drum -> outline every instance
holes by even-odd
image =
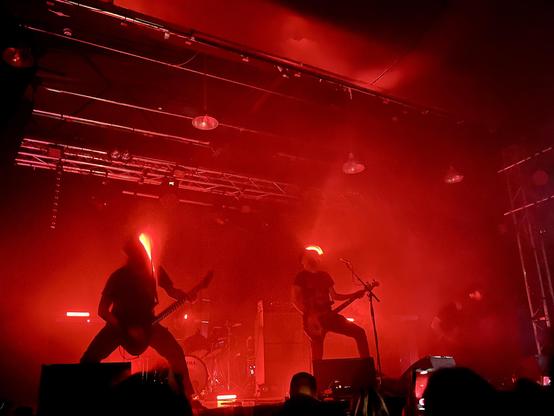
[[[181,341],[181,344],[186,354],[189,355],[198,357],[202,359],[207,355],[210,349],[210,346],[207,339],[198,331],[196,333],[188,337]]]
[[[196,393],[200,394],[207,388],[208,384],[208,371],[206,366],[204,362],[199,358],[188,354],[185,358],[191,381]]]

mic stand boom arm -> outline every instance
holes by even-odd
[[[380,299],[374,294],[373,290],[376,285],[371,285],[363,280],[355,271],[351,262],[347,263],[344,263],[354,277],[362,284],[367,291],[367,295],[369,299],[370,310],[370,314],[372,322],[373,331],[375,343],[377,364],[378,372],[378,377],[380,378],[382,374],[382,371],[380,355],[378,333],[376,325],[376,321],[373,300],[380,302]]]

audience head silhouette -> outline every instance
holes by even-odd
[[[291,378],[289,394],[291,398],[300,395],[305,395],[313,397],[316,397],[317,393],[317,387],[316,380],[314,376],[306,372],[298,372]]]
[[[192,415],[192,411],[189,403],[185,396],[177,393],[166,383],[145,381],[142,374],[135,374],[118,385],[114,392],[111,409],[111,415],[118,415],[149,416],[151,415],[170,416],[183,416]],[[154,375],[150,374],[150,379],[154,379]]]
[[[465,415],[491,415],[495,407],[496,393],[493,387],[485,380],[472,370],[460,367],[449,368],[439,369],[431,375],[424,396],[426,411],[426,415],[433,416],[439,416],[446,415],[450,416]]]

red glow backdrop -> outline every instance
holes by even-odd
[[[524,298],[512,236],[502,214],[505,204],[504,184],[497,174],[503,142],[516,138],[519,129],[491,130],[506,119],[532,128],[537,120],[548,119],[540,137],[550,141],[552,127],[548,111],[531,113],[551,97],[537,75],[521,77],[538,82],[531,95],[511,78],[521,70],[510,53],[505,56],[494,48],[498,28],[488,28],[486,15],[473,24],[473,9],[458,2],[447,8],[438,0],[389,16],[389,9],[376,9],[372,20],[332,12],[319,2],[249,1],[160,1],[118,0],[116,4],[169,21],[180,27],[189,27],[353,78],[359,84],[456,112],[456,117],[440,117],[418,108],[404,107],[306,76],[289,75],[273,65],[245,60],[242,56],[214,56],[153,34],[115,23],[99,34],[94,20],[80,35],[99,36],[99,43],[114,39],[138,53],[171,61],[192,69],[192,73],[66,42],[52,47],[52,39],[39,37],[42,85],[33,96],[35,108],[122,125],[144,132],[161,131],[172,137],[191,137],[210,146],[197,146],[146,134],[34,117],[24,126],[26,135],[104,151],[116,167],[124,166],[121,156],[171,161],[158,184],[63,173],[56,230],[50,230],[56,172],[16,167],[3,178],[0,243],[1,271],[0,373],[9,375],[0,383],[0,392],[21,402],[34,400],[41,363],[77,362],[88,342],[103,324],[95,314],[106,278],[126,260],[121,248],[126,237],[138,230],[151,238],[149,252],[155,266],[164,265],[177,287],[188,290],[210,269],[215,270],[215,281],[200,295],[209,301],[209,324],[215,328],[233,324],[241,341],[252,335],[258,300],[289,302],[292,280],[301,267],[299,258],[308,244],[323,248],[322,267],[332,275],[338,292],[352,292],[360,288],[339,258],[348,258],[362,278],[378,280],[376,311],[384,373],[395,377],[421,356],[434,352],[429,325],[440,309],[472,285],[482,287],[487,311],[474,327],[475,368],[494,377],[509,370],[503,363],[515,363],[528,353]],[[230,193],[189,190],[184,166],[291,183],[299,189],[290,205],[249,198],[241,188]],[[365,328],[374,354],[367,298],[352,304],[343,314]],[[355,343],[332,334],[326,341],[326,357],[355,356]],[[221,123],[211,131],[193,129],[190,119],[207,111]],[[205,70],[210,73],[252,83],[277,93],[268,93],[197,75]],[[351,152],[366,168],[358,175],[344,175],[341,167]],[[181,341],[194,315],[184,309],[173,330]],[[465,177],[462,183],[446,185],[443,178],[451,165]],[[543,65],[538,72],[551,78],[551,65]],[[89,97],[95,96],[130,105],[113,105]],[[83,93],[84,97],[59,93],[61,88]],[[461,122],[465,117],[486,119],[484,123]],[[502,28],[512,28],[510,17],[502,17]],[[159,309],[171,301],[161,292]],[[91,316],[66,316],[67,312],[89,312]],[[519,49],[519,56],[534,56],[535,51]],[[109,360],[126,358],[117,349]],[[482,34],[491,42],[475,41]],[[545,178],[534,185],[546,186]]]

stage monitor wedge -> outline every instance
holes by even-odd
[[[317,381],[318,393],[321,396],[325,390],[329,389],[334,385],[340,385],[341,389],[350,391],[356,393],[363,389],[376,388],[377,384],[374,362],[372,358],[349,358],[345,359],[340,359],[314,360],[313,365],[314,375]]]
[[[59,364],[43,365],[41,374],[37,416],[88,416],[104,414],[113,389],[116,384],[130,375],[131,371],[131,364],[127,362],[121,363],[83,364]]]

